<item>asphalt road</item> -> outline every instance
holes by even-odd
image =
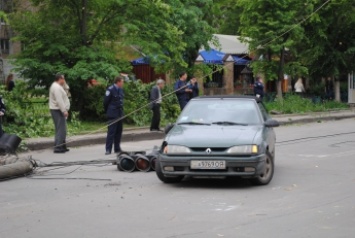
[[[118,172],[116,167],[107,165],[103,167],[88,166],[64,168],[47,172],[35,178],[22,178],[0,182],[0,238],[33,237],[39,238],[120,237],[189,238],[234,237],[355,237],[355,120],[340,121],[283,127],[277,128],[276,170],[272,182],[266,186],[253,186],[244,180],[232,180],[188,179],[180,184],[172,185],[163,184],[157,178],[154,172],[144,173],[128,173]],[[75,148],[65,155],[54,155],[51,151],[33,152],[33,157],[45,162],[62,161],[87,160],[105,158],[103,146]],[[142,141],[135,143],[123,143],[124,150],[149,149],[161,141]],[[300,138],[320,136],[350,132],[354,133],[327,137],[289,141]]]

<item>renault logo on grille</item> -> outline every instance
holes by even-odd
[[[207,148],[206,151],[207,154],[209,154],[213,151],[209,148]]]

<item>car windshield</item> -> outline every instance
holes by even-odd
[[[260,124],[261,120],[257,105],[255,101],[250,99],[217,99],[213,99],[193,100],[189,102],[189,103],[183,111],[177,121],[178,124],[191,125],[212,125],[235,126],[242,126]]]

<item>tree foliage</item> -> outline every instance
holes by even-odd
[[[25,78],[30,79],[29,83],[33,86],[38,85],[48,87],[53,79],[53,75],[58,72],[64,73],[69,81],[75,106],[83,106],[82,90],[88,77],[110,80],[121,72],[130,72],[130,64],[126,59],[122,59],[119,49],[133,45],[146,56],[150,58],[152,64],[161,70],[170,70],[176,68],[186,68],[191,65],[201,46],[206,44],[212,36],[212,28],[203,19],[212,3],[212,0],[171,0],[167,1],[153,0],[30,0],[32,8],[21,8],[21,4],[16,7],[17,11],[10,16],[12,27],[16,33],[14,40],[20,41],[24,47],[22,51],[16,58],[17,69]]]

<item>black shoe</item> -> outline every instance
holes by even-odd
[[[53,151],[55,152],[53,153],[64,153],[67,151],[63,149],[57,149]]]
[[[112,153],[110,151],[106,151],[105,155],[110,155]]]
[[[159,132],[161,130],[159,129],[150,129],[151,132]]]
[[[67,148],[64,148],[65,153],[66,152],[69,152],[71,150]]]

